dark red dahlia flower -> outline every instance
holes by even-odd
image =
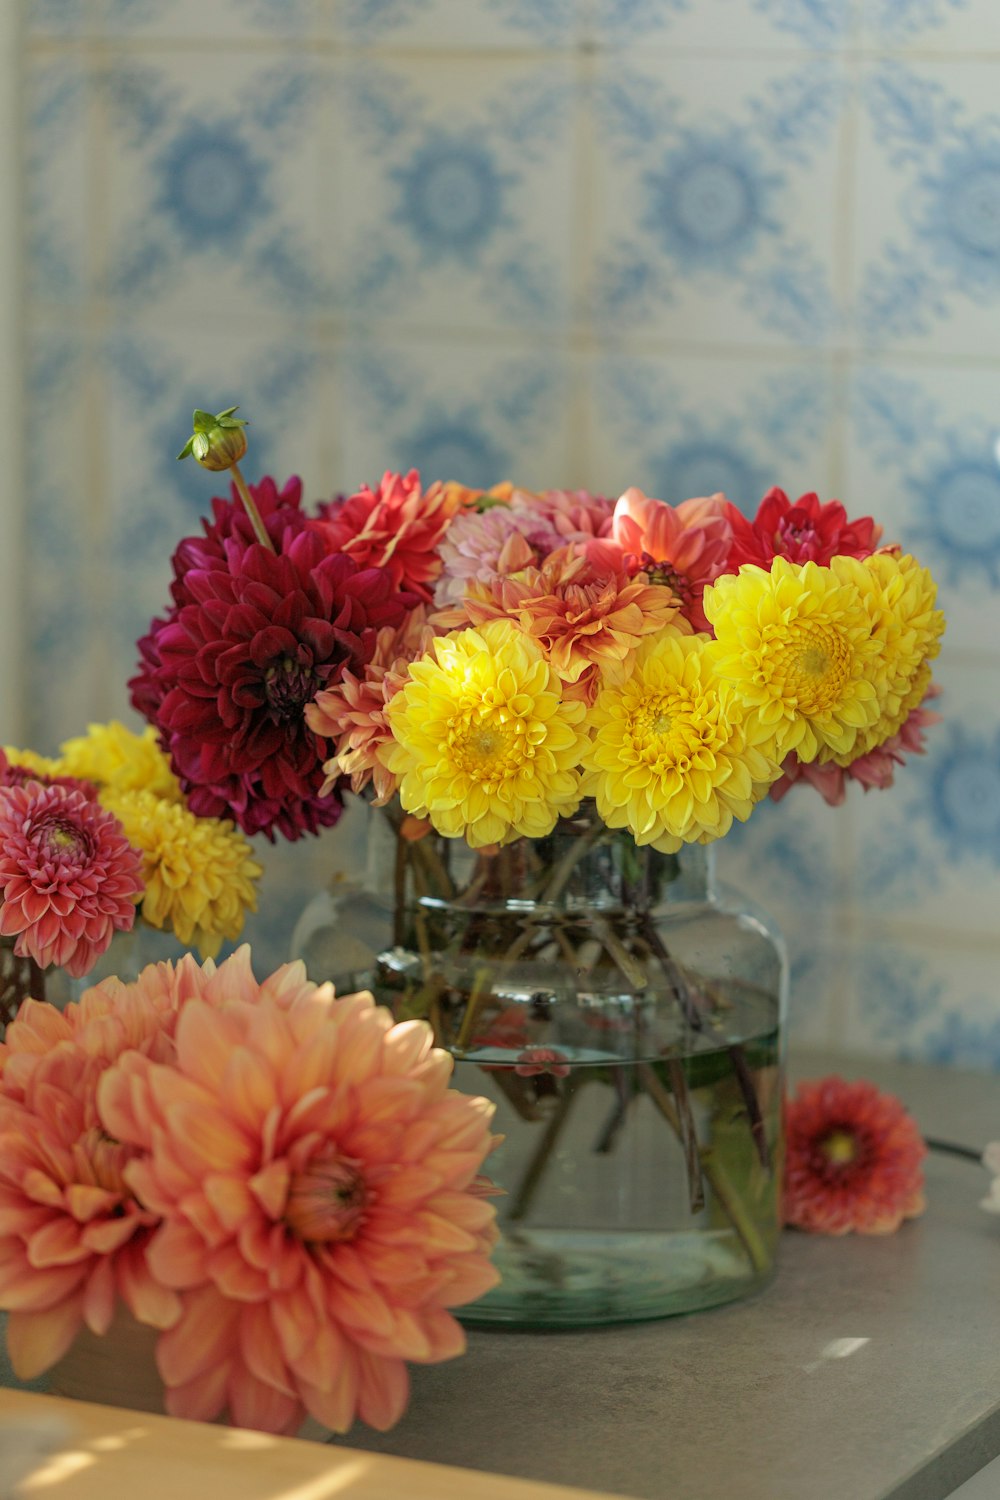
[[[848,521],[844,507],[836,499],[822,504],[815,493],[804,494],[793,504],[781,489],[774,487],[764,497],[753,521],[749,521],[735,506],[727,501],[727,513],[733,529],[733,543],[726,570],[735,573],[743,563],[752,563],[769,570],[775,556],[781,555],[796,563],[811,561],[826,566],[835,555],[847,555],[861,558],[869,556],[878,545],[882,530],[870,516]]]
[[[228,567],[233,559],[258,540],[236,488],[232,486],[230,499],[212,498],[213,520],[202,520],[205,535],[181,539],[171,560],[176,584],[183,594],[185,577],[193,569],[219,566]],[[302,481],[293,475],[279,492],[274,479],[266,475],[258,484],[248,486],[266,530],[276,551],[282,553],[292,537],[309,528],[312,523],[301,510]],[[175,595],[175,601],[182,604],[186,600]]]
[[[346,667],[358,674],[371,656],[380,627],[398,625],[415,600],[399,591],[387,570],[361,568],[349,556],[329,554],[319,534],[279,521],[281,553],[273,553],[247,536],[238,519],[216,510],[216,527],[184,553],[195,565],[179,572],[173,586],[174,608],[140,643],[143,670],[131,684],[133,704],[157,726],[194,813],[233,818],[247,834],[280,832],[291,840],[335,823],[343,809],[338,791],[321,796],[328,743],[305,724],[304,709],[319,691],[337,683]]]

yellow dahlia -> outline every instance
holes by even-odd
[[[774,732],[715,673],[709,637],[670,635],[642,643],[625,685],[608,685],[600,692],[588,719],[594,735],[584,757],[583,794],[595,797],[599,815],[611,828],[627,827],[638,842],[666,852],[675,852],[685,842],[707,843],[728,833],[734,819],[744,821],[781,772]]]
[[[837,578],[858,588],[871,622],[871,632],[882,648],[874,678],[880,710],[878,719],[858,737],[856,744],[847,753],[828,751],[820,757],[844,765],[873,750],[898,733],[911,711],[922,702],[930,683],[930,661],[938,655],[945,623],[943,613],[935,608],[936,585],[931,573],[912,556],[881,552],[861,560],[845,556],[833,558],[831,568]]]
[[[880,705],[876,684],[884,645],[875,633],[858,585],[811,561],[799,565],[777,556],[769,572],[754,565],[743,565],[738,573],[723,575],[705,590],[704,609],[717,637],[711,649],[716,670],[747,707],[757,708],[763,722],[775,732],[782,755],[794,750],[800,761],[809,763],[825,749],[837,754],[851,753],[860,737],[879,719]]]
[[[174,802],[183,801],[179,784],[157,740],[156,730],[148,726],[141,735],[134,733],[117,720],[104,724],[90,724],[86,734],[63,742],[58,769],[61,774],[75,776],[118,791],[145,790]]]
[[[257,910],[256,881],[262,872],[251,847],[230,822],[193,814],[181,803],[170,802],[147,791],[104,792],[101,801],[121,821],[130,844],[142,853],[145,890],[141,910],[143,919],[156,928],[171,928],[182,944],[196,946],[203,957],[215,957],[225,939],[235,940],[242,930],[246,911]]]
[[[563,701],[559,676],[546,661],[539,644],[507,621],[495,621],[438,638],[429,653],[410,667],[410,679],[385,708],[394,739],[377,752],[389,770],[400,779],[399,795],[404,811],[428,819],[446,837],[464,837],[472,847],[505,843],[518,836],[541,837],[551,832],[558,817],[574,812],[579,802],[579,761],[585,742],[583,703]]]

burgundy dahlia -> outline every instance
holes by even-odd
[[[0,936],[17,938],[13,950],[21,957],[32,957],[42,968],[56,964],[75,977],[86,974],[109,945],[115,930],[130,930],[135,920],[136,902],[143,894],[141,853],[130,846],[117,819],[79,791],[59,785],[44,786],[37,782],[0,789]]]
[[[319,691],[338,682],[346,667],[357,675],[371,656],[380,627],[398,625],[414,600],[394,587],[388,571],[361,567],[346,555],[330,554],[318,533],[288,524],[277,538],[283,550],[276,554],[256,542],[236,518],[224,517],[225,532],[209,529],[204,542],[182,544],[193,566],[176,569],[173,609],[140,644],[143,668],[131,684],[133,704],[156,725],[194,813],[230,817],[248,834],[280,832],[291,840],[336,822],[343,808],[338,792],[322,795],[329,744],[307,726],[303,710]]]
[[[753,521],[748,520],[732,503],[727,503],[727,513],[733,529],[733,545],[729,555],[727,571],[736,572],[742,564],[751,563],[769,570],[775,556],[783,556],[793,563],[814,562],[825,567],[835,555],[847,555],[861,558],[869,556],[878,545],[881,529],[870,516],[849,521],[844,507],[836,499],[822,504],[815,493],[804,494],[793,504],[781,489],[774,487],[764,497]]]

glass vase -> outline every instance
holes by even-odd
[[[502,1283],[462,1314],[464,1322],[544,1327],[646,1319],[707,1307],[754,1292],[772,1275],[779,1226],[781,1166],[782,1037],[786,984],[784,946],[769,920],[743,897],[715,887],[708,850],[694,845],[673,856],[638,847],[628,833],[609,830],[586,803],[577,817],[561,820],[551,836],[481,852],[433,835],[409,842],[398,807],[373,816],[373,836],[365,877],[331,890],[300,926],[298,947],[313,979],[334,979],[340,992],[368,987],[400,1019],[423,1017],[455,1059],[454,1086],[496,1103],[495,1129],[504,1139],[484,1168],[504,1194],[496,1199],[501,1236],[495,1255]]]
[[[22,1002],[29,997],[41,1001],[46,999],[46,973],[30,956],[19,956],[15,951],[16,938],[0,936],[0,1041],[4,1036],[8,1025],[16,1016]]]

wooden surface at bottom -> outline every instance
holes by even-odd
[[[313,1443],[18,1391],[0,1390],[0,1476],[6,1455],[12,1460],[17,1434],[39,1423],[63,1434],[58,1450],[37,1462],[16,1491],[19,1500],[107,1500],[111,1497],[139,1497],[143,1500],[329,1500],[487,1500],[602,1500],[596,1492],[506,1478],[498,1475],[364,1453],[344,1447]]]

